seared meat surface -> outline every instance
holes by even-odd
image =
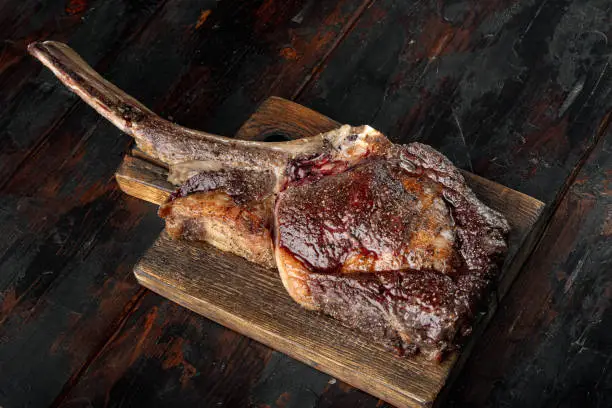
[[[351,166],[332,164],[327,159],[309,160],[307,173],[292,171],[298,164],[291,163],[287,187],[279,193],[276,204],[276,257],[281,276],[288,291],[297,302],[312,310],[319,310],[403,353],[423,352],[432,359],[439,359],[444,351],[452,350],[463,337],[471,331],[471,324],[478,305],[495,276],[506,249],[507,224],[503,217],[480,202],[466,184],[462,175],[445,157],[428,146],[415,143],[405,146],[389,146]]]

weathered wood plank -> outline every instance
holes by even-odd
[[[281,1],[272,0],[260,1],[251,0],[238,7],[232,2],[221,2],[218,8],[237,13],[237,17],[217,20],[214,11],[205,21],[213,30],[214,36],[200,34],[194,38],[199,42],[187,42],[185,52],[194,52],[193,61],[179,76],[168,92],[161,114],[172,115],[174,120],[183,125],[224,135],[234,135],[239,126],[246,121],[260,103],[271,95],[289,97],[302,88],[303,83],[336,46],[356,18],[360,16],[372,0],[303,1],[299,0]]]
[[[136,306],[117,335],[101,351],[77,386],[56,406],[73,407],[88,403],[94,406],[113,406],[121,403],[127,406],[212,406],[249,407],[249,392],[270,358],[270,351],[267,347],[229,330],[188,310],[148,292]]]
[[[440,2],[432,0],[417,2],[381,0],[368,9],[296,101],[343,123],[372,125],[399,143],[418,140],[436,147],[462,168],[537,198],[554,207],[557,196],[566,189],[566,180],[593,145],[600,122],[612,107],[612,68],[608,62],[612,44],[607,39],[612,31],[608,0],[557,2],[530,0],[518,2],[504,1],[476,1]]]
[[[89,27],[84,17],[91,8],[85,1],[79,1],[80,7],[74,7],[58,1],[41,3],[34,0],[5,0],[0,5],[0,37],[2,41],[0,45],[0,94],[0,113],[9,106],[9,102],[41,68],[33,63],[24,51],[27,43],[41,36],[49,35],[61,39],[67,39],[75,32],[79,31],[80,36],[87,36]],[[103,44],[107,35],[118,35],[111,28],[117,28],[117,23],[121,24],[120,19],[130,21],[134,14],[140,14],[140,19],[146,20],[146,14],[136,7],[131,12],[123,13],[117,7],[117,2],[109,1],[107,5],[115,8],[115,16],[107,15],[109,31],[102,31],[98,33]],[[127,31],[139,27],[136,23],[133,27],[127,26]],[[103,13],[107,10],[98,10],[98,13]]]
[[[87,130],[98,122],[110,132],[112,127],[94,118],[94,122],[84,120],[89,108],[82,106],[74,112],[82,115],[68,118],[56,133],[55,143],[47,144],[32,156],[32,163],[23,167],[26,177],[16,176],[1,194],[3,226],[7,232],[0,239],[0,370],[0,406],[49,406],[72,378],[116,329],[132,300],[141,290],[130,275],[131,266],[152,242],[152,237],[161,230],[161,225],[150,205],[126,199],[111,178],[126,147],[124,143],[89,137]]]
[[[473,355],[450,395],[451,406],[608,406],[612,405],[611,380],[612,360],[610,356],[612,341],[609,328],[612,321],[612,276],[611,272],[612,248],[612,131],[608,132],[580,172],[559,207],[537,248],[500,307],[500,311],[480,340]]]
[[[166,201],[172,192],[176,189],[172,184],[167,181],[168,171],[163,168],[153,164],[149,161],[132,156],[126,156],[120,166],[115,175],[116,180],[120,188],[127,194],[148,202],[159,205]]]
[[[277,96],[272,96],[264,101],[242,126],[238,130],[235,137],[239,139],[249,140],[270,141],[270,139],[288,140],[320,134],[337,128],[340,124],[333,120],[300,104],[293,103]]]
[[[7,2],[7,12],[2,16],[10,20],[5,27],[12,27],[0,47],[0,130],[0,186],[4,185],[37,148],[48,139],[52,131],[76,105],[78,99],[62,86],[40,63],[29,56],[26,51],[28,43],[35,40],[55,39],[67,41],[74,47],[80,50],[85,58],[103,73],[116,62],[117,54],[140,33],[163,4],[165,0],[159,0],[146,4],[127,4],[121,0],[112,0],[98,4],[81,3],[81,8],[66,10],[70,5],[60,1],[39,2],[35,1]]]

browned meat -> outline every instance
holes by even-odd
[[[311,169],[321,168],[310,161],[309,172],[291,179],[287,188],[279,193],[276,206],[276,260],[285,286],[295,300],[309,309],[322,311],[354,327],[403,352],[411,353],[420,350],[432,358],[439,358],[442,352],[453,348],[459,339],[470,331],[470,324],[479,301],[494,276],[506,247],[505,238],[508,228],[502,217],[479,202],[467,186],[462,176],[446,158],[425,145],[412,144],[407,146],[390,148],[386,155],[367,159],[348,169],[323,175]]]
[[[181,238],[194,241],[205,241],[222,250],[231,252],[259,264],[270,267],[275,265],[269,225],[267,220],[273,206],[270,199],[258,202],[238,205],[227,193],[220,191],[197,192],[174,200],[161,206],[159,210],[159,216],[166,219],[166,230],[172,238]]]
[[[507,222],[501,215],[482,204],[467,186],[459,171],[443,156],[430,147],[417,143],[395,146],[382,134],[367,126],[357,127],[343,126],[336,130],[310,138],[285,143],[267,143],[238,141],[183,128],[162,119],[103,79],[65,45],[46,42],[32,44],[29,49],[64,82],[94,108],[135,139],[141,148],[170,166],[170,181],[183,185],[159,211],[171,236],[204,241],[263,265],[277,265],[283,283],[293,299],[306,308],[323,312],[403,353],[423,352],[431,358],[440,358],[443,352],[453,348],[470,329],[476,307],[495,276],[506,249]]]
[[[234,169],[200,172],[186,181],[159,210],[159,215],[166,220],[166,229],[171,237],[197,241],[205,241],[224,251],[228,251],[241,256],[253,262],[272,268],[275,264],[271,236],[272,211],[274,200],[275,177],[273,173],[266,171],[253,171],[245,172]]]

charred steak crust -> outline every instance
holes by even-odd
[[[411,355],[420,352],[430,359],[440,359],[443,352],[452,348],[459,337],[469,334],[472,311],[468,292],[460,290],[455,282],[449,276],[432,271],[408,270],[370,274],[358,274],[354,276],[345,276],[334,274],[313,274],[308,281],[308,286],[316,303],[321,305],[320,311],[333,317],[379,341],[386,347],[394,350],[401,355]]]
[[[189,178],[160,209],[160,215],[166,219],[168,232],[174,237],[207,242],[268,267],[276,264],[289,294],[302,306],[328,314],[402,354],[424,353],[429,359],[440,359],[444,352],[454,349],[469,332],[479,305],[497,274],[506,249],[506,236],[510,228],[503,216],[480,202],[456,167],[444,156],[429,146],[418,143],[401,146],[391,144],[372,128],[344,128],[343,143],[325,148],[321,153],[290,159],[279,183],[277,174],[267,170],[218,169],[201,172]]]
[[[250,202],[262,200],[269,196],[274,195],[273,191],[275,184],[275,175],[270,171],[249,171],[248,173],[235,169],[221,169],[219,170],[199,173],[191,177],[172,194],[169,200],[171,201],[177,198],[183,197],[196,192],[205,192],[219,190],[226,192],[237,204],[242,205]]]
[[[429,146],[418,143],[401,146],[382,143],[350,155],[350,161],[331,148],[318,155],[297,158],[288,162],[280,192],[275,191],[278,184],[274,174],[268,171],[225,169],[202,172],[188,179],[160,209],[160,215],[166,219],[168,232],[176,238],[205,241],[265,266],[274,265],[272,236],[276,235],[276,263],[289,293],[302,306],[327,314],[402,354],[424,353],[429,359],[440,359],[444,352],[454,349],[470,331],[476,311],[497,273],[506,250],[506,236],[510,228],[503,216],[480,202],[455,166],[444,156]],[[272,209],[274,205],[276,231],[272,226]],[[346,140],[353,141],[357,136],[349,135]]]
[[[336,164],[327,156],[289,163],[287,170],[289,181],[285,190],[280,192],[276,202],[277,265],[281,261],[293,265],[286,274],[292,282],[284,282],[296,300],[305,306],[325,313],[401,352],[410,354],[420,351],[433,359],[439,359],[445,351],[454,349],[463,337],[469,333],[477,307],[497,273],[506,250],[507,221],[500,214],[481,203],[467,185],[462,175],[448,159],[430,147],[419,143],[404,146],[393,146],[349,168],[343,162]]]
[[[420,143],[413,143],[399,148],[401,161],[412,163],[424,174],[444,187],[444,197],[450,205],[456,223],[460,241],[461,254],[468,269],[480,271],[485,276],[491,273],[497,273],[501,261],[507,250],[507,235],[510,230],[510,226],[504,217],[498,212],[488,207],[480,201],[469,187],[458,169],[443,155],[431,147]]]

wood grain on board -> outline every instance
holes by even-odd
[[[456,364],[459,354],[450,355],[442,364],[432,363],[419,356],[401,360],[384,348],[370,343],[367,338],[343,327],[339,322],[304,310],[292,300],[286,292],[277,273],[250,263],[239,257],[224,253],[208,245],[172,240],[164,233],[144,256],[135,268],[136,277],[144,286],[196,312],[398,406],[426,406],[432,404],[452,372],[461,368]],[[509,255],[500,276],[514,275],[530,248],[523,245],[537,221],[544,204],[528,196],[466,172],[469,183],[482,200],[505,215],[513,228],[509,238]],[[249,121],[242,126],[235,137],[251,140],[265,140],[273,137],[291,139],[310,136],[338,127],[338,123],[298,104],[279,98],[270,98],[262,104]],[[142,153],[126,157],[116,176],[119,185],[126,193],[157,204],[163,202],[171,190],[165,169],[148,161]],[[484,325],[493,311],[488,314],[479,324]],[[462,363],[467,355],[468,345],[461,358]]]

